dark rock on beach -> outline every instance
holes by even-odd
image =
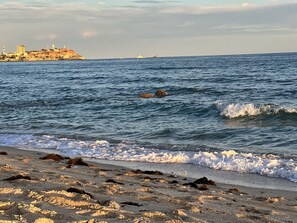
[[[185,186],[189,186],[200,190],[208,190],[207,186],[205,185],[209,185],[216,186],[216,183],[214,181],[210,180],[209,180],[205,177],[198,179],[193,182],[187,183],[182,184]],[[200,184],[204,184],[203,185],[199,187],[198,185]]]
[[[173,180],[168,183],[170,184],[178,184],[178,181],[177,180]]]
[[[87,192],[86,192],[83,190],[71,187],[69,188],[65,191],[69,192],[81,194],[85,194],[91,197],[92,199],[93,197],[93,195]]]
[[[49,154],[45,156],[40,158],[40,159],[45,160],[49,160],[60,161],[65,159],[69,159],[68,157],[64,157],[60,155],[56,154]]]
[[[141,204],[139,204],[135,202],[122,202],[121,205],[124,206],[128,205],[133,206],[138,206],[136,207],[144,206]]]
[[[72,165],[78,165],[85,166],[89,166],[86,162],[85,163],[81,157],[77,157],[77,158],[70,159],[67,164]]]
[[[209,190],[207,186],[204,184],[200,186],[199,185],[198,190],[203,190],[201,191],[208,190]]]
[[[32,180],[30,176],[26,176],[22,175],[18,174],[20,175],[13,176],[2,180],[5,181],[13,181],[21,179],[28,180]]]
[[[205,177],[198,179],[192,183],[199,184],[203,184],[216,186],[216,183],[212,180],[208,180],[208,178]]]
[[[133,170],[129,172],[136,174],[140,174],[155,175],[163,175],[163,173],[159,171],[144,171],[137,169],[138,170]]]
[[[243,194],[247,194],[238,190],[240,189],[234,188],[232,188],[228,190],[227,193],[238,195]]]
[[[0,155],[8,155],[8,153],[6,152],[0,152]]]
[[[192,182],[188,183],[181,184],[184,186],[188,186],[198,189],[198,185],[194,183],[190,183]]]
[[[109,179],[104,182],[111,183],[112,183],[120,185],[124,185],[124,183],[118,182],[112,179]]]

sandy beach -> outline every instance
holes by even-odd
[[[48,156],[44,153],[31,151],[27,151],[6,147],[0,147],[0,223],[20,222],[51,223],[69,222],[74,223],[93,222],[165,222],[169,223],[188,222],[283,222],[292,223],[297,221],[297,191],[263,189],[216,183],[214,179],[203,178],[195,179],[189,177],[166,174],[158,171],[131,169],[113,165],[96,163],[78,159],[70,159],[57,156]]]

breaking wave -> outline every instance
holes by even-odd
[[[250,116],[267,115],[282,114],[280,113],[287,114],[291,114],[296,113],[297,115],[297,109],[295,108],[284,107],[276,105],[270,104],[261,105],[257,106],[251,103],[243,104],[239,104],[231,103],[233,104],[229,104],[225,107],[223,109],[221,112],[221,116],[223,116],[231,119],[234,118]]]
[[[206,151],[196,147],[196,151],[172,151],[169,146],[167,150],[161,150],[156,147],[147,147],[123,142],[119,143],[111,143],[105,140],[92,141],[63,138],[58,138],[54,136],[45,135],[41,136],[27,135],[4,134],[0,134],[0,145],[7,146],[12,146],[24,149],[49,150],[57,152],[71,157],[78,156],[89,158],[112,160],[159,163],[181,163],[197,165],[215,169],[239,172],[244,173],[251,173],[287,179],[297,183],[297,160],[296,156],[286,157],[282,157],[278,155],[269,154],[239,153],[234,150],[216,151]]]

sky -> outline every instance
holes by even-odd
[[[67,47],[73,49],[82,55],[90,59],[135,57],[140,54],[149,57],[154,55],[163,56],[189,56],[239,54],[285,52],[297,52],[297,0],[169,0],[86,0],[82,1],[56,0],[0,0],[0,45],[5,46],[6,52],[13,52],[17,44],[25,44],[28,50],[34,50],[48,47],[53,44],[57,47]]]

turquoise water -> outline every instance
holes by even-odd
[[[297,181],[297,54],[281,54],[201,57],[185,57],[141,59],[66,61],[31,63],[0,63],[0,144],[32,149],[50,149],[68,155],[90,157],[113,160],[140,161],[160,163],[187,163],[218,169],[259,174]],[[158,89],[165,89],[170,95],[163,98],[142,99],[137,96],[141,93],[153,93]]]

